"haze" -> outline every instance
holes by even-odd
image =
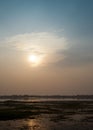
[[[0,0],[0,95],[23,94],[28,94],[49,95],[56,94],[65,95],[88,94],[93,94],[93,0]]]

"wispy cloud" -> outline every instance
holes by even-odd
[[[26,53],[34,53],[40,55],[46,55],[46,61],[45,59],[46,64],[49,63],[53,63],[51,62],[58,61],[61,58],[59,57],[56,55],[56,51],[60,49],[63,50],[67,49],[68,47],[67,43],[67,39],[63,36],[58,35],[58,33],[56,32],[52,33],[48,32],[32,32],[34,33],[29,33],[21,34],[6,38],[6,40],[4,41],[7,46],[8,47],[16,50],[17,51],[22,51]],[[64,58],[62,57],[61,57],[62,60]]]
[[[72,43],[72,46],[69,46],[71,42],[72,41],[67,40],[67,38],[58,34],[57,32],[52,33],[48,32],[32,32],[34,33],[29,33],[21,34],[6,38],[3,42],[4,47],[7,46],[7,47],[15,50],[16,51],[23,51],[23,52],[28,54],[30,53],[34,53],[41,56],[45,56],[44,63],[45,64],[49,66],[53,66],[64,67],[72,67],[84,65],[93,63],[93,44],[89,43],[87,44],[86,42],[85,44],[81,41],[83,44],[80,43],[80,41],[77,43]]]
[[[64,36],[59,36],[55,33],[45,32],[36,32],[32,33],[29,33],[21,34],[7,38],[5,42],[10,46],[13,48],[18,49],[16,50],[27,51],[31,51],[38,48],[39,51],[39,48],[43,49],[44,51],[46,50],[51,51],[49,50],[53,50],[53,51],[60,48],[65,49],[67,47],[66,44],[66,38],[62,37]]]

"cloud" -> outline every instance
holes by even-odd
[[[44,63],[44,64],[48,66],[65,67],[72,67],[81,66],[93,63],[93,45],[91,41],[89,43],[87,40],[85,44],[85,42],[80,40],[80,41],[76,43],[72,42],[72,44],[69,43],[71,43],[70,39],[69,42],[66,37],[60,35],[56,32],[51,32],[53,33],[47,32],[35,32],[31,33],[19,34],[11,37],[5,38],[7,39],[3,42],[5,43],[4,46],[5,48],[5,44],[8,48],[14,49],[16,51],[23,51],[25,53],[34,53],[41,56],[45,56]]]
[[[63,50],[67,49],[68,47],[67,40],[64,36],[60,35],[56,32],[35,32],[31,33],[20,34],[10,37],[6,38],[5,41],[4,41],[8,48],[14,49],[16,51],[23,51],[25,53],[34,53],[39,55],[46,56],[45,63],[45,64],[49,64],[54,62],[55,60],[56,62],[61,58],[56,55],[56,51],[60,49]]]
[[[46,51],[55,50],[60,48],[65,49],[66,47],[66,38],[62,37],[64,36],[59,36],[55,33],[43,32],[32,32],[34,33],[29,33],[21,34],[7,38],[5,42],[10,46],[13,48],[14,48],[21,51],[30,51],[37,50],[41,49],[45,51],[46,49]]]

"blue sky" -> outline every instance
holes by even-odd
[[[26,92],[28,94],[30,89],[32,92],[32,94],[38,94],[42,93],[47,94],[73,94],[74,92],[77,94],[87,94],[85,93],[91,94],[93,89],[93,82],[91,78],[93,76],[92,72],[93,64],[93,0],[0,0],[0,61],[1,65],[0,70],[1,72],[0,77],[2,77],[1,81],[0,86],[1,93],[7,94],[7,89],[9,94],[15,93],[15,89],[17,88],[18,90],[16,93],[24,93],[21,88],[25,89],[26,83],[28,86]],[[30,60],[32,55],[36,56],[38,63],[35,63],[37,67],[31,67],[28,62],[26,58],[30,56]],[[49,87],[42,89],[44,85]],[[40,81],[44,80],[44,83],[42,85],[41,82]],[[23,77],[18,79],[19,75]],[[12,83],[11,78],[14,78]],[[37,79],[38,84],[35,83]],[[12,88],[13,83],[15,87]],[[33,81],[29,78],[32,77]],[[53,83],[54,79],[56,81]],[[51,90],[54,88],[54,91]]]
[[[92,14],[93,10],[93,1],[91,0],[69,0],[71,1],[65,0],[41,0],[26,0],[28,1],[22,0],[15,0],[17,1],[11,0],[8,1],[4,0],[0,0],[0,27],[1,29],[0,34],[4,36],[11,35],[15,34],[28,32],[35,31],[45,31],[56,30],[62,28],[66,31],[65,32],[68,36],[77,37],[81,37],[87,36],[88,38],[91,34],[92,37],[93,29],[93,18]]]

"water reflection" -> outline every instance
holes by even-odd
[[[23,121],[23,123],[21,125],[20,130],[50,130],[50,122],[46,119],[41,119],[43,120],[39,119],[29,119],[25,121]]]
[[[29,126],[31,130],[39,130],[40,128],[40,122],[39,122],[35,119],[30,120],[28,122],[28,126]]]
[[[46,118],[38,118],[34,119],[30,119],[24,120],[26,119],[22,120],[14,120],[8,121],[10,120],[6,121],[0,121],[0,130],[61,130],[63,129],[68,130],[72,129],[70,130],[75,129],[75,130],[77,129],[84,130],[88,130],[88,129],[92,130],[93,126],[93,123],[91,122],[86,122],[88,123],[82,122],[71,122],[73,121],[69,122],[70,121],[62,122],[53,122],[48,120],[50,119]],[[82,127],[83,124],[83,129]]]
[[[4,121],[0,121],[0,130],[50,130],[49,127],[49,121],[48,123],[46,119],[46,121],[38,119],[30,119],[26,120],[18,120]]]
[[[6,102],[1,102],[0,107],[1,112],[0,115],[1,119],[0,124],[0,130],[59,130],[66,129],[64,130],[74,129],[87,130],[89,129],[91,130],[93,127],[93,102],[87,101],[86,102],[76,101],[72,102],[68,101],[62,101],[41,102],[36,102],[32,103],[24,102],[8,101]],[[12,118],[14,113],[18,114],[17,118]],[[24,115],[24,119],[19,118],[24,114],[24,113],[29,115],[25,116]],[[10,109],[12,105],[12,107],[14,108]],[[8,117],[9,118],[4,118],[4,117]],[[10,115],[11,117],[9,117],[9,113]],[[83,129],[82,129],[82,125],[83,125]],[[8,119],[7,121],[5,120]],[[3,120],[5,121],[2,121]]]
[[[40,119],[34,119],[28,120],[28,125],[30,129],[31,130],[50,130],[49,126],[50,128],[50,124],[49,120],[48,120],[44,118]]]

